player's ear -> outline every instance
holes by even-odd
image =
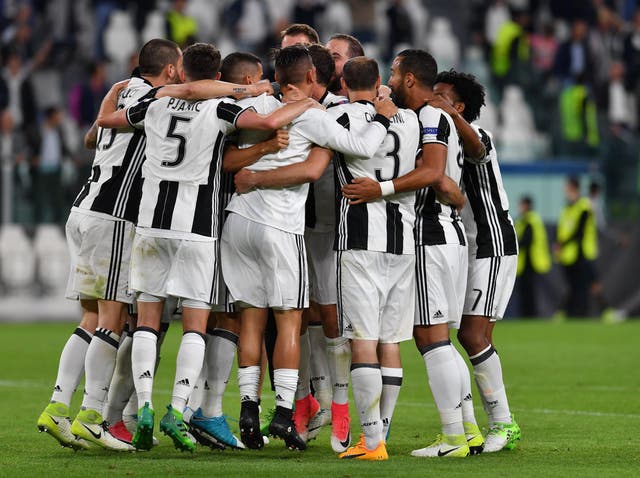
[[[465,103],[461,102],[455,102],[454,105],[454,107],[458,113],[462,113],[465,109]]]
[[[378,76],[375,84],[375,89],[377,92],[381,84],[381,80],[380,76]]]
[[[410,88],[414,86],[416,82],[415,77],[412,72],[409,72],[405,74],[404,78],[404,82],[407,87]]]
[[[340,81],[341,89],[346,91],[348,89],[346,83],[343,76],[342,78],[341,76]]]
[[[215,80],[219,80],[221,77],[221,72],[218,71],[215,77]]]
[[[314,66],[312,69],[308,70],[307,75],[307,82],[310,83],[315,83],[316,81],[316,70]]]

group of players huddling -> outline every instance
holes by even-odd
[[[178,353],[171,403],[159,426],[180,450],[195,450],[195,440],[214,448],[262,448],[270,436],[283,439],[288,448],[304,450],[324,425],[331,424],[331,446],[341,459],[386,460],[390,427],[403,376],[398,343],[413,338],[424,362],[443,430],[432,444],[411,453],[420,457],[459,457],[514,448],[521,433],[509,410],[499,358],[492,342],[493,326],[503,315],[515,281],[517,244],[491,134],[473,124],[484,104],[484,89],[473,76],[453,71],[438,73],[435,59],[426,51],[406,49],[394,58],[387,87],[381,85],[377,62],[365,56],[359,41],[349,35],[335,34],[324,48],[312,27],[296,24],[283,31],[281,49],[275,52],[275,84],[262,81],[262,61],[250,53],[233,53],[222,61],[217,48],[200,42],[181,51],[172,41],[150,40],[140,50],[138,71],[128,80],[115,84],[103,101],[96,122],[84,139],[95,151],[92,174],[75,201],[65,228],[72,259],[67,297],[81,301],[83,318],[63,349],[52,399],[38,419],[38,428],[75,450],[95,445],[116,451],[152,449],[155,417],[152,394],[161,341],[177,305],[181,311],[184,332]],[[240,439],[233,435],[222,412],[222,399],[237,350],[241,402]],[[484,437],[475,420],[468,365],[449,339],[452,327],[468,355],[490,424]],[[275,411],[266,426],[260,426],[260,396],[267,355],[275,394]],[[349,377],[362,433],[352,445],[348,398]],[[80,412],[72,422],[68,405],[84,371],[85,391]]]

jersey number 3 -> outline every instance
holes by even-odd
[[[173,167],[177,166],[184,160],[186,143],[186,138],[181,134],[175,132],[179,122],[183,122],[187,123],[191,121],[191,118],[182,117],[176,116],[171,116],[171,118],[168,130],[166,137],[169,138],[177,139],[179,143],[178,146],[178,151],[176,159],[173,161],[162,161],[161,165],[167,167]]]
[[[392,137],[393,143],[391,150],[384,156],[393,158],[394,162],[393,175],[389,178],[383,178],[381,172],[381,168],[377,168],[375,171],[375,174],[377,181],[381,182],[390,180],[398,177],[399,173],[400,163],[400,159],[398,154],[400,147],[400,142],[399,137],[397,133],[393,131],[388,131],[388,136]]]

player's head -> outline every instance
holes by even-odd
[[[142,77],[149,78],[159,78],[166,83],[180,83],[182,72],[182,53],[177,44],[169,40],[161,39],[152,39],[142,47],[138,56],[138,60],[139,72]]]
[[[574,176],[567,177],[567,180],[565,186],[565,195],[569,202],[575,202],[580,196],[580,182],[578,177]]]
[[[361,43],[355,37],[345,34],[334,34],[329,40],[326,45],[330,51],[334,60],[335,66],[335,71],[334,78],[329,85],[329,89],[334,92],[341,91],[341,81],[343,66],[350,59],[359,56],[364,56],[364,50]]]
[[[322,86],[327,87],[335,71],[335,65],[330,51],[321,45],[318,44],[308,45],[308,50],[316,70],[316,82]]]
[[[302,45],[294,45],[282,49],[276,52],[275,57],[275,78],[283,91],[287,85],[293,85],[299,88],[309,96],[316,79],[315,68],[310,54],[307,48]]]
[[[435,94],[441,96],[446,100],[453,105],[456,110],[463,116],[466,121],[470,123],[474,121],[479,117],[481,108],[485,103],[485,91],[483,86],[476,79],[474,75],[456,72],[454,69],[445,72],[441,72],[437,75],[433,89]]]
[[[222,81],[240,84],[252,84],[262,80],[263,68],[261,60],[255,54],[244,52],[235,52],[226,56],[222,62],[220,70]]]
[[[281,37],[281,48],[283,48],[297,44],[302,44],[307,45],[319,43],[319,36],[316,30],[307,24],[291,24],[280,33]]]
[[[531,197],[529,196],[522,196],[519,202],[519,210],[521,214],[525,214],[533,209],[533,201]]]
[[[433,56],[424,50],[412,49],[408,49],[400,52],[395,58],[391,66],[391,73],[388,84],[392,91],[394,100],[399,106],[404,107],[409,106],[409,102],[414,103],[418,100],[418,96],[423,94],[423,89],[432,89],[435,83],[437,72],[437,64]]]
[[[212,45],[207,43],[196,43],[186,48],[183,53],[183,63],[184,75],[187,81],[194,81],[206,79],[218,79],[220,75],[219,72],[221,60],[221,55],[218,49]]]
[[[343,70],[343,81],[344,85],[349,92],[354,91],[376,91],[380,84],[380,76],[377,62],[371,58],[362,56],[350,59],[345,64]]]

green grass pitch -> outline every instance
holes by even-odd
[[[490,454],[459,460],[411,458],[410,450],[428,445],[438,431],[438,418],[427,383],[424,365],[412,342],[403,345],[404,383],[394,417],[388,447],[390,461],[374,463],[338,461],[329,444],[329,431],[325,429],[305,453],[286,451],[282,442],[274,440],[262,451],[236,451],[214,452],[200,447],[194,455],[175,451],[169,439],[156,430],[162,444],[150,452],[115,454],[100,450],[77,452],[60,448],[50,436],[37,433],[36,420],[50,397],[60,351],[76,324],[56,324],[0,325],[0,360],[3,365],[0,377],[0,398],[2,417],[0,428],[0,476],[189,476],[226,476],[354,477],[358,476],[483,477],[640,477],[640,321],[610,326],[592,322],[571,321],[563,323],[511,321],[497,325],[495,333],[496,346],[501,356],[511,407],[522,429],[522,439],[515,451]],[[181,324],[174,323],[169,331],[156,383],[154,402],[158,409],[169,401]],[[225,399],[225,409],[229,416],[238,419],[239,403],[234,370]],[[486,418],[476,397],[476,412],[481,427],[486,426]],[[359,430],[357,415],[352,407],[352,432],[357,437]],[[265,391],[264,400],[267,407],[273,404],[272,393]],[[77,392],[72,408],[77,411],[81,395]]]

